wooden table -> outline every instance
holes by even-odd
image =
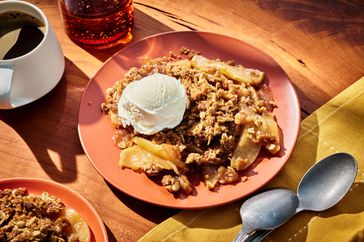
[[[232,0],[226,1],[183,0],[178,1],[164,0],[139,0],[134,2],[136,7],[133,42],[150,35],[173,30],[203,30],[221,33],[240,39],[260,49],[273,57],[285,70],[295,86],[301,103],[302,116],[305,117],[355,81],[364,74],[364,3],[339,1],[277,1],[271,0],[249,1]],[[68,39],[63,30],[56,0],[37,0],[33,2],[43,10],[49,19],[61,44],[66,60],[66,67],[63,77],[54,90],[36,102],[17,109],[0,111],[0,178],[15,177],[36,177],[50,179],[67,185],[83,195],[97,210],[107,227],[110,241],[136,241],[156,225],[178,211],[150,205],[129,197],[111,186],[99,175],[88,160],[81,147],[77,131],[77,119],[78,105],[82,93],[89,79],[102,65],[105,60],[125,46],[119,46],[104,50],[87,51],[74,44]]]

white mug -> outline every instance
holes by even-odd
[[[32,4],[21,1],[10,0],[8,1],[0,1],[0,13],[11,11],[19,11],[35,17],[44,23],[45,29],[44,36],[41,42],[33,49],[29,52],[21,56],[12,59],[0,60],[0,109],[10,109],[25,105],[38,99],[46,94],[54,88],[60,80],[64,72],[65,62],[63,54],[59,43],[44,13],[39,8]]]

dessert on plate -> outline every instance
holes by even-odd
[[[255,161],[262,149],[274,155],[280,151],[279,129],[273,112],[275,105],[268,86],[264,81],[264,72],[227,61],[207,58],[194,51],[183,48],[177,54],[172,53],[168,56],[146,59],[145,64],[138,68],[134,67],[124,74],[123,78],[115,82],[113,86],[107,89],[105,101],[101,106],[102,111],[109,116],[115,129],[114,142],[121,149],[119,163],[122,168],[129,168],[148,175],[160,177],[162,185],[169,191],[175,193],[182,192],[188,194],[194,189],[189,178],[191,173],[198,173],[208,189],[213,190],[220,185],[238,182],[242,179],[238,171],[243,171]]]
[[[0,190],[0,241],[40,241],[63,242],[67,241],[72,242],[89,242],[91,237],[89,228],[86,223],[76,211],[70,208],[67,208],[61,200],[45,192],[40,195],[29,194],[27,188],[18,188],[14,189],[8,189]]]

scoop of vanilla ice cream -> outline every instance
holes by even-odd
[[[184,86],[175,78],[167,75],[156,73],[141,79],[141,80],[132,82],[127,85],[123,91],[118,104],[118,114],[124,127],[131,124],[137,132],[142,134],[151,135],[156,133],[166,128],[172,129],[181,123],[187,104],[188,99]]]

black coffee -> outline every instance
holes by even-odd
[[[0,13],[0,59],[4,59],[3,60],[15,58],[23,55],[29,52],[39,45],[42,40],[44,36],[42,29],[45,25],[37,18],[26,13],[18,11],[9,11]]]

